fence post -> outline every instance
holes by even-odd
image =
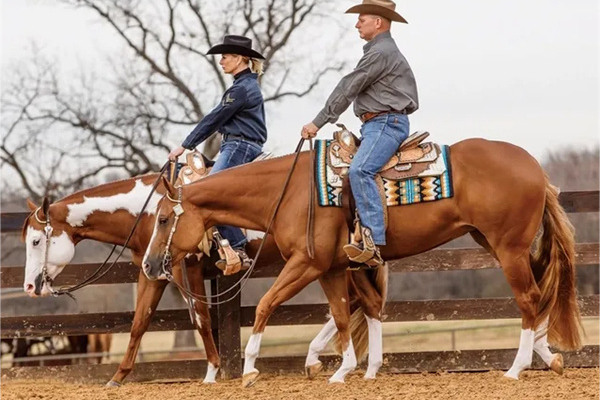
[[[221,366],[220,370],[222,379],[231,379],[241,377],[242,373],[241,343],[240,328],[240,319],[241,295],[238,295],[236,298],[218,306],[218,346],[221,359]],[[216,280],[217,282],[217,292],[221,293],[230,288],[240,278],[235,275],[230,277],[219,275]],[[229,298],[235,291],[226,294],[223,298],[219,298],[219,301]]]

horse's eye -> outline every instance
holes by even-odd
[[[159,220],[159,224],[164,225],[168,222],[168,217],[160,217]]]
[[[40,242],[40,239],[34,239],[33,242],[33,246],[38,246]]]

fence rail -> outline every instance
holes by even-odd
[[[518,310],[512,298],[468,299],[408,301],[387,302],[385,321],[438,321],[507,318],[519,317]],[[133,312],[113,312],[109,313],[5,317],[1,318],[1,338],[83,334],[108,332],[117,333],[130,331]],[[437,352],[395,353],[386,355],[387,361],[382,370],[397,371],[474,370],[504,368],[509,366],[514,356],[514,349]],[[255,307],[241,305],[238,298],[234,301],[211,309],[213,328],[218,331],[218,345],[225,377],[239,376],[241,371],[240,327],[251,326],[254,319]],[[390,262],[390,273],[487,269],[500,267],[484,249],[437,249],[422,254]],[[80,365],[64,367],[18,367],[3,370],[3,378],[47,377],[104,382],[115,372],[116,364]],[[128,380],[173,379],[185,379],[200,378],[204,372],[205,364],[191,361],[165,361],[138,364]],[[298,325],[323,323],[329,307],[325,304],[281,305],[269,320],[269,325]],[[149,331],[193,330],[187,310],[158,310],[150,326]],[[561,192],[559,200],[567,212],[598,212],[599,191]],[[121,262],[97,283],[102,284],[130,283],[138,281],[139,268],[129,262]],[[304,359],[299,357],[258,359],[258,367],[266,372],[291,371],[302,371]],[[67,266],[57,279],[55,285],[70,285],[80,282],[96,270],[99,264],[75,264]],[[586,346],[582,351],[565,353],[565,365],[581,367],[598,366],[599,346]],[[576,262],[578,266],[598,264],[600,247],[598,243],[581,243],[576,245]],[[21,288],[24,277],[24,266],[10,267],[2,266],[0,270],[0,288]],[[19,232],[28,213],[1,213],[1,232]],[[223,277],[216,268],[207,270],[206,276],[212,283],[212,292],[221,293],[235,281],[235,277]],[[599,316],[600,296],[592,295],[578,298],[583,316]],[[257,266],[252,278],[276,277],[283,264],[279,262],[269,265]],[[324,357],[326,364],[336,363],[339,358]],[[538,362],[533,368],[542,368]]]

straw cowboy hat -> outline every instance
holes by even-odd
[[[223,43],[216,45],[209,49],[208,54],[235,54],[260,59],[266,59],[263,55],[252,49],[252,40],[244,36],[234,35],[226,35],[223,39]]]
[[[389,20],[404,23],[408,23],[402,16],[395,11],[396,5],[393,1],[389,0],[363,0],[362,4],[357,5],[352,7],[346,11],[346,13],[355,14],[366,14],[377,15],[389,19]]]

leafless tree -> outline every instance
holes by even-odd
[[[230,82],[220,70],[217,58],[205,54],[208,48],[219,42],[225,34],[243,34],[252,38],[256,49],[266,57],[265,70],[261,83],[266,102],[278,102],[291,97],[302,97],[314,90],[326,74],[341,70],[344,65],[342,58],[331,56],[340,35],[322,37],[319,26],[337,24],[331,17],[332,2],[324,0],[227,0],[221,1],[193,0],[55,0],[94,15],[116,35],[124,46],[123,53],[112,57],[109,69],[80,71],[74,76],[61,74],[56,59],[36,53],[30,63],[16,66],[2,97],[3,115],[1,153],[2,164],[13,172],[27,194],[35,199],[45,194],[57,194],[95,183],[108,170],[130,177],[158,169],[170,147],[182,139],[181,132],[192,128],[216,103]],[[217,153],[220,138],[215,134],[202,150],[211,157]],[[178,138],[170,133],[179,130]],[[317,39],[320,46],[311,45]]]

